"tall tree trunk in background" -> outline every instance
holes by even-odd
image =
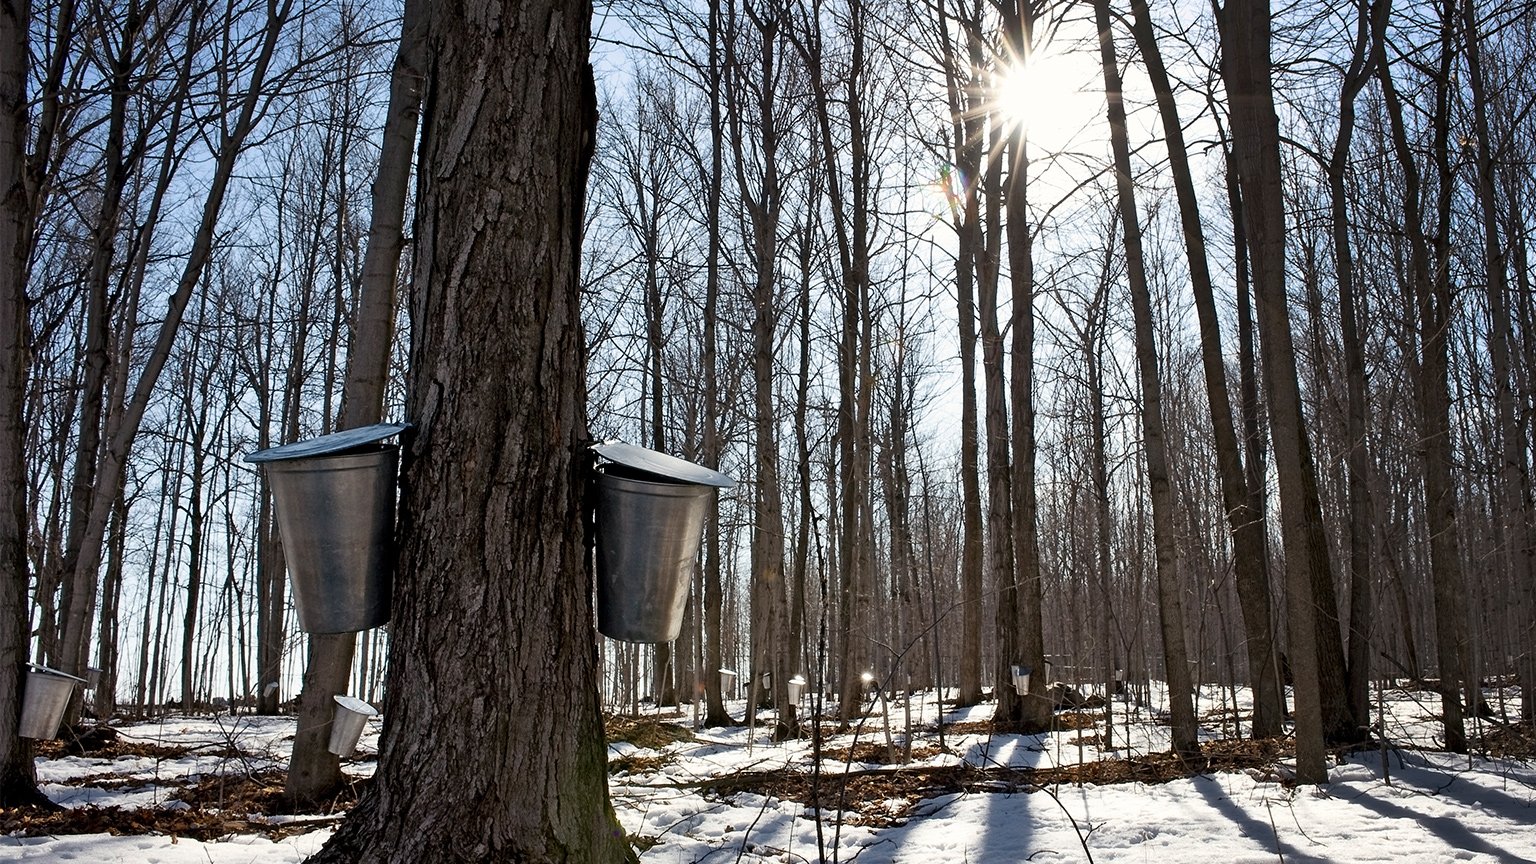
[[[1034,297],[1035,285],[1033,241],[1028,212],[1029,161],[1025,126],[1020,122],[1010,130],[1006,150],[1009,159],[1005,192],[1006,228],[1012,311],[1011,377],[1012,497],[1012,543],[1016,560],[1015,614],[1018,628],[1017,661],[1044,671],[1043,601],[1036,479],[1037,444],[1034,377],[1035,325]],[[1003,27],[1014,63],[1029,63],[1037,11],[1032,0],[1016,0],[1005,5]],[[1042,688],[1020,699],[1018,714],[1020,728],[1032,731],[1049,729],[1053,706]]]
[[[962,409],[961,414],[960,465],[962,492],[962,538],[960,569],[962,626],[957,706],[969,706],[981,702],[981,631],[984,557],[984,541],[980,481],[979,418],[976,391],[975,259],[979,240],[979,213],[975,186],[980,170],[984,130],[981,116],[969,112],[961,92],[971,84],[964,78],[949,33],[949,21],[945,14],[947,0],[937,4],[946,88],[958,177],[947,173],[942,177],[958,242],[955,278],[957,300]]]
[[[842,316],[839,349],[838,431],[841,481],[839,562],[842,578],[843,649],[839,658],[840,720],[845,726],[861,705],[864,685],[860,674],[870,670],[873,653],[874,590],[873,533],[870,502],[870,424],[872,399],[870,281],[871,160],[863,117],[866,69],[866,12],[862,0],[850,0],[846,21],[849,52],[841,85],[842,96],[835,94],[829,82],[821,28],[827,23],[817,14],[819,3],[804,11],[790,36],[806,65],[825,174],[842,294]],[[842,105],[848,121],[847,170],[843,169],[831,125],[834,105]]]
[[[99,632],[96,665],[99,670],[99,679],[93,695],[93,712],[100,721],[109,720],[115,712],[119,659],[120,611],[129,511],[129,501],[124,491],[119,491],[107,537],[107,558],[99,619]]]
[[[29,357],[27,282],[33,224],[32,199],[23,176],[27,156],[29,103],[26,94],[29,56],[30,3],[24,0],[0,4],[0,707],[0,805],[46,804],[48,799],[37,790],[31,742],[18,736],[23,671],[29,649],[27,538],[30,524],[27,513],[26,426],[25,413]]]
[[[995,112],[988,117],[993,142],[997,142],[999,153],[984,164],[979,181],[984,193],[986,211],[982,243],[976,258],[977,292],[985,406],[983,417],[986,445],[987,503],[986,517],[987,537],[986,571],[991,577],[997,600],[995,624],[997,650],[992,678],[997,706],[993,719],[1003,727],[1023,730],[1023,701],[1012,685],[1011,666],[1021,662],[1017,563],[1014,542],[1010,438],[1003,350],[998,309],[1003,221],[1001,119]],[[972,41],[973,59],[980,61],[980,37]]]
[[[812,459],[808,427],[811,363],[810,320],[812,312],[811,289],[813,275],[814,229],[813,217],[807,214],[807,222],[801,228],[799,259],[798,364],[793,426],[795,439],[799,500],[799,508],[793,566],[792,602],[790,612],[790,656],[795,673],[803,675],[817,665],[809,655],[806,622],[812,532],[819,530],[813,497]]]
[[[403,11],[401,37],[391,76],[390,99],[383,132],[357,315],[357,330],[349,356],[338,431],[371,425],[382,420],[389,359],[393,342],[399,262],[404,243],[403,220],[410,179],[413,147],[419,120],[426,60],[426,10],[421,0],[406,0]],[[355,633],[308,635],[308,659],[299,701],[298,722],[284,794],[298,802],[315,803],[331,798],[344,783],[339,758],[328,750],[330,724],[336,709],[333,697],[345,692],[352,667],[357,637]],[[267,596],[281,603],[281,590]],[[279,623],[280,611],[273,610]]]
[[[1104,346],[1107,327],[1107,309],[1112,280],[1112,243],[1106,238],[1102,268],[1080,337],[1086,368],[1087,396],[1089,400],[1090,456],[1093,493],[1095,559],[1100,595],[1100,639],[1105,661],[1106,690],[1104,750],[1114,747],[1113,719],[1116,688],[1126,686],[1123,672],[1130,658],[1120,656],[1114,630],[1113,608],[1114,586],[1112,556],[1113,534],[1109,474],[1106,391],[1104,381]],[[1115,221],[1112,215],[1110,226],[1111,235]]]
[[[1223,503],[1232,540],[1234,578],[1243,620],[1251,686],[1254,694],[1253,736],[1270,737],[1281,735],[1284,716],[1284,695],[1274,648],[1267,554],[1262,514],[1253,509],[1227,385],[1226,368],[1201,215],[1175,96],[1155,36],[1146,0],[1132,0],[1133,32],[1156,97],[1178,204],[1192,291],[1200,329],[1200,348]]]
[[[411,303],[413,326],[408,406],[416,428],[406,452],[400,531],[401,556],[391,633],[385,733],[375,783],[314,862],[558,861],[635,861],[607,801],[605,752],[596,686],[597,662],[582,492],[593,476],[585,418],[585,354],[578,307],[580,246],[587,169],[595,139],[596,97],[587,60],[591,9],[588,3],[556,0],[505,17],[500,7],[471,4],[428,9],[430,68],[416,223],[419,248]]]
[[[1112,149],[1114,157],[1119,218],[1122,225],[1131,303],[1133,312],[1143,440],[1152,513],[1155,566],[1158,589],[1158,611],[1167,678],[1173,751],[1185,757],[1199,753],[1197,722],[1193,706],[1193,685],[1187,648],[1177,559],[1175,514],[1162,409],[1162,392],[1151,302],[1132,178],[1130,150],[1121,79],[1111,26],[1108,0],[1094,0],[1095,23],[1098,27]]]
[[[666,307],[659,276],[659,215],[654,188],[647,196],[640,171],[636,171],[633,176],[637,194],[637,206],[650,214],[645,220],[646,270],[644,288],[644,312],[646,324],[646,374],[648,381],[646,393],[649,403],[649,447],[658,452],[667,452],[666,428],[664,415],[665,397],[663,373],[665,336],[664,329]],[[658,707],[676,704],[676,690],[673,684],[674,642],[655,643],[651,692]]]
[[[1363,1],[1357,4],[1358,17],[1354,49],[1342,83],[1338,131],[1327,167],[1333,248],[1340,313],[1340,337],[1343,345],[1347,394],[1346,420],[1349,529],[1350,618],[1349,623],[1348,693],[1350,714],[1362,720],[1369,716],[1369,686],[1371,662],[1371,623],[1374,616],[1370,569],[1373,526],[1369,471],[1372,460],[1367,441],[1365,371],[1361,326],[1346,181],[1355,122],[1355,100],[1373,75],[1376,53],[1370,49],[1371,7]],[[1386,2],[1374,6],[1382,16],[1391,7]]]
[[[1421,357],[1411,370],[1420,412],[1420,452],[1424,469],[1425,520],[1428,533],[1445,747],[1454,752],[1466,752],[1463,703],[1459,692],[1465,681],[1466,624],[1462,596],[1465,586],[1461,568],[1456,493],[1452,475],[1448,334],[1452,301],[1448,270],[1451,179],[1446,161],[1449,144],[1451,70],[1453,58],[1450,11],[1445,12],[1432,118],[1434,142],[1431,151],[1441,173],[1435,183],[1440,190],[1435,227],[1428,230],[1421,205],[1426,188],[1405,128],[1402,99],[1397,91],[1390,64],[1381,58],[1377,70],[1392,139],[1404,183],[1403,215],[1410,253],[1409,286],[1415,310]],[[1378,56],[1385,52],[1384,40],[1379,37]]]
[[[711,159],[710,176],[705,178],[708,242],[701,359],[704,381],[704,421],[701,439],[701,458],[706,467],[718,470],[721,448],[718,426],[719,414],[717,355],[717,314],[720,278],[719,263],[722,248],[721,225],[721,194],[723,182],[724,125],[722,115],[720,42],[722,37],[720,0],[709,0],[708,29]],[[706,697],[705,726],[726,726],[732,723],[722,697],[719,671],[723,660],[723,594],[718,513],[712,510],[706,521],[703,568],[704,632],[704,665],[699,671]]]
[[[1319,671],[1313,568],[1317,567],[1307,515],[1307,446],[1285,287],[1285,234],[1279,128],[1270,81],[1270,13],[1268,0],[1229,0],[1219,14],[1223,75],[1231,103],[1233,155],[1242,194],[1244,228],[1252,263],[1275,461],[1280,487],[1282,542],[1285,551],[1287,607],[1291,666],[1295,678],[1297,774],[1302,783],[1323,783],[1327,778]]]
[[[1506,142],[1493,140],[1489,122],[1490,104],[1482,58],[1482,44],[1475,2],[1461,0],[1460,9],[1472,102],[1475,142],[1476,193],[1482,222],[1489,328],[1487,339],[1491,363],[1491,382],[1496,391],[1496,423],[1501,446],[1497,497],[1499,514],[1496,519],[1503,551],[1521,596],[1514,605],[1523,611],[1516,620],[1525,622],[1515,632],[1516,643],[1508,648],[1516,656],[1523,695],[1536,693],[1536,580],[1536,504],[1533,500],[1526,428],[1519,420],[1514,389],[1516,384],[1509,343],[1512,330],[1508,270],[1509,254],[1501,233],[1495,177],[1494,153],[1502,149]],[[1522,715],[1526,720],[1536,716],[1536,698],[1523,698]]]
[[[188,534],[187,543],[187,588],[183,613],[181,656],[181,690],[180,707],[183,712],[193,712],[197,707],[194,674],[195,657],[201,656],[197,651],[196,640],[204,575],[203,570],[206,518],[203,496],[207,455],[207,399],[200,399],[201,405],[192,405],[195,395],[188,393],[183,407],[188,436],[186,446],[190,453],[190,490],[187,513]],[[186,386],[193,388],[190,380]]]
[[[788,701],[787,681],[792,673],[787,641],[788,611],[784,571],[785,534],[774,391],[777,324],[777,266],[782,200],[779,172],[779,134],[775,92],[780,74],[776,63],[783,14],[770,6],[758,11],[748,4],[743,10],[756,35],[755,69],[738,61],[734,51],[736,27],[726,46],[727,96],[738,187],[751,229],[749,255],[754,273],[751,290],[752,318],[753,442],[756,458],[754,485],[755,522],[751,543],[751,661],[749,665],[749,711],[759,706],[763,674],[769,674],[768,693],[761,694],[777,709],[776,741],[798,734],[794,703]],[[750,132],[756,132],[760,175],[755,189],[748,178],[746,144]],[[743,114],[750,107],[744,103],[748,92],[756,98],[755,130],[745,124]]]

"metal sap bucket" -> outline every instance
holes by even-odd
[[[394,552],[394,529],[399,447],[378,442],[407,428],[402,424],[377,424],[253,453],[245,461],[264,464],[271,489],[300,628],[313,633],[355,632],[377,627],[389,621]]]
[[[798,704],[804,692],[807,682],[805,678],[800,675],[796,675],[789,680],[787,684],[789,702]]]
[[[705,520],[714,504],[717,489],[735,485],[732,479],[718,472],[658,452],[611,441],[592,448],[609,462],[598,467],[596,515],[598,626],[601,633],[617,640],[656,643],[674,641],[680,631],[694,564],[699,551]]]
[[[56,737],[59,726],[77,684],[85,683],[83,679],[41,666],[29,664],[23,692],[23,702],[18,734],[22,738],[49,739]]]
[[[353,697],[342,695],[334,695],[334,700],[337,704],[333,720],[328,746],[328,751],[340,757],[348,757],[353,754],[368,719],[378,713],[371,705]]]

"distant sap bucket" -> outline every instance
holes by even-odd
[[[806,684],[806,679],[802,676],[796,675],[787,682],[788,694],[789,701],[792,703],[798,703],[803,695]]]
[[[734,670],[720,669],[719,674],[720,688],[722,695],[730,694],[734,688],[735,682],[738,676]]]
[[[29,664],[24,686],[22,709],[18,733],[19,737],[37,739],[51,739],[56,737],[60,723],[77,684],[86,683],[83,679],[41,666]]]
[[[704,522],[714,504],[716,489],[735,485],[727,475],[657,452],[614,441],[594,446],[593,451],[610,462],[598,466],[596,516],[598,627],[605,636],[623,641],[653,643],[670,642],[679,636],[694,564],[700,548]]]
[[[403,424],[377,424],[253,453],[245,461],[265,464],[301,629],[316,633],[356,632],[377,627],[389,621],[394,554],[395,489],[399,463],[399,447],[379,442],[408,428]]]
[[[359,739],[368,719],[378,713],[371,705],[353,697],[342,695],[335,695],[334,700],[337,704],[328,745],[328,751],[339,757],[350,757],[355,751]]]

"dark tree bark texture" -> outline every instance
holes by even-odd
[[[376,784],[314,861],[390,862],[518,861],[605,862],[635,860],[613,816],[606,789],[606,758],[598,704],[590,570],[585,566],[582,493],[592,470],[585,451],[584,346],[578,311],[578,260],[586,175],[595,129],[595,94],[587,61],[591,5],[585,0],[547,0],[509,6],[473,1],[432,5],[416,236],[419,244],[413,288],[408,413],[416,428],[405,458],[385,732]]]
[[[30,229],[29,202],[24,176],[28,108],[25,92],[27,77],[29,2],[0,2],[0,707],[0,805],[45,802],[36,787],[30,743],[17,736],[20,717],[21,673],[28,649],[27,606],[28,572],[26,550],[27,526],[24,446],[26,433],[24,413],[28,358],[26,284]]]

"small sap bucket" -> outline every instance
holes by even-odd
[[[264,464],[272,493],[300,627],[310,633],[356,632],[380,626],[389,620],[394,551],[395,490],[399,459],[399,447],[378,442],[407,428],[402,424],[377,424],[253,453],[245,461]]]
[[[726,669],[719,669],[719,673],[720,689],[722,696],[727,698],[734,695],[734,691],[736,680],[738,676],[735,671]]]
[[[1012,682],[1017,694],[1021,696],[1026,695],[1030,693],[1030,683],[1032,675],[1032,667],[1023,665],[1014,665],[1011,667],[1012,675]]]
[[[337,704],[328,745],[328,751],[340,757],[348,757],[353,754],[368,719],[378,713],[371,705],[353,697],[342,695],[334,695],[334,700]]]
[[[609,462],[599,466],[597,480],[597,545],[598,628],[607,637],[625,641],[656,643],[674,641],[680,631],[695,559],[698,555],[704,523],[714,503],[716,490],[735,485],[728,476],[665,454],[612,441],[592,448]]]
[[[804,692],[807,682],[805,678],[800,675],[796,675],[787,682],[788,698],[790,702],[798,704]]]
[[[56,737],[58,729],[76,685],[84,683],[83,679],[41,666],[29,664],[24,686],[23,703],[18,735],[23,738],[50,739]]]

